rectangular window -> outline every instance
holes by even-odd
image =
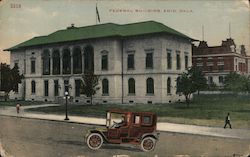
[[[188,68],[188,57],[189,56],[185,55],[185,70],[189,69]]]
[[[24,58],[24,74],[26,74],[26,60]]]
[[[223,84],[224,82],[224,77],[223,76],[219,76],[219,83]]]
[[[181,68],[180,55],[180,51],[176,51],[176,66],[177,70],[180,70]]]
[[[213,71],[213,66],[208,66],[208,70],[209,72]]]
[[[78,97],[80,96],[80,90],[81,84],[81,80],[75,80],[75,96]]]
[[[31,60],[31,73],[35,73],[36,71],[36,64],[35,60]]]
[[[146,53],[146,68],[148,69],[152,69],[153,67],[153,53]]]
[[[134,54],[128,54],[127,63],[127,68],[130,69],[134,69]]]
[[[219,65],[218,68],[219,71],[223,71],[224,69],[224,65]]]
[[[108,70],[108,55],[102,55],[102,61],[101,66],[102,64],[102,70]]]
[[[58,80],[54,80],[54,96],[59,96],[59,85]]]
[[[37,82],[33,81],[31,83],[31,93],[34,94],[36,93],[36,83]]]
[[[69,92],[69,80],[64,80],[64,90],[65,92]]]
[[[210,76],[208,78],[208,84],[212,84],[213,82],[213,78],[214,77]]]
[[[134,124],[139,124],[140,122],[140,116],[139,115],[135,115],[134,118]]]
[[[152,124],[152,120],[151,116],[143,116],[142,119],[142,124],[145,125],[151,125]]]
[[[17,94],[19,91],[18,83],[16,83],[14,89],[15,87],[15,93]]]
[[[167,69],[171,69],[172,67],[172,61],[171,50],[167,50]]]
[[[44,83],[44,96],[49,96],[49,89],[48,91],[49,84],[48,80],[45,80]]]

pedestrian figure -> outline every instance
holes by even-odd
[[[224,130],[226,128],[227,124],[229,125],[231,129],[232,129],[230,121],[230,114],[228,113],[225,119],[225,121]]]
[[[19,114],[20,110],[20,106],[22,106],[18,103],[17,102],[16,107],[17,114]]]

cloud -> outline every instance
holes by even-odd
[[[208,9],[212,11],[219,12],[225,12],[225,11],[229,13],[247,12],[249,12],[249,4],[247,0],[238,0],[234,1],[208,1],[204,3],[204,6]]]
[[[56,11],[52,12],[52,17],[56,17],[60,14]]]
[[[250,10],[249,9],[249,5],[245,5],[247,4],[243,1],[235,1],[235,3],[233,7],[229,8],[226,9],[227,12],[236,13],[245,12],[249,12]]]

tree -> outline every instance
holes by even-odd
[[[194,67],[191,67],[188,71],[188,72],[182,74],[180,78],[178,80],[177,92],[180,92],[184,94],[185,96],[187,107],[189,107],[191,95],[195,92],[205,88],[207,85],[206,81],[207,82],[206,78],[205,78],[203,73],[198,69]]]
[[[249,92],[250,90],[250,78],[246,76],[238,74],[239,73],[234,72],[229,74],[225,77],[225,80],[224,85],[225,83],[224,89],[230,91],[237,92],[241,92],[245,91]]]
[[[1,91],[5,91],[5,100],[6,102],[9,95],[9,92],[12,90],[16,92],[18,92],[18,84],[21,83],[22,78],[23,80],[23,75],[21,75],[19,74],[19,70],[18,66],[14,66],[12,69],[6,64],[2,64],[1,62]]]
[[[195,88],[198,92],[198,96],[200,91],[201,90],[206,89],[207,87],[207,79],[206,79],[204,74],[199,68],[195,67],[191,67],[188,71],[188,72],[191,76],[191,78],[194,84]]]
[[[88,72],[82,76],[83,81],[81,85],[81,92],[88,97],[92,98],[91,99],[91,104],[92,106],[93,95],[97,94],[96,93],[100,88],[98,87],[99,81],[99,77],[98,75],[94,75],[92,72]]]
[[[191,78],[189,74],[187,73],[183,73],[180,78],[178,84],[177,88],[177,92],[180,92],[184,94],[185,96],[187,107],[189,107],[191,94],[195,92],[196,91],[194,83]]]

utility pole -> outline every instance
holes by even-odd
[[[231,40],[231,22],[229,22],[229,37]]]
[[[202,25],[202,41],[204,41],[204,25]]]

